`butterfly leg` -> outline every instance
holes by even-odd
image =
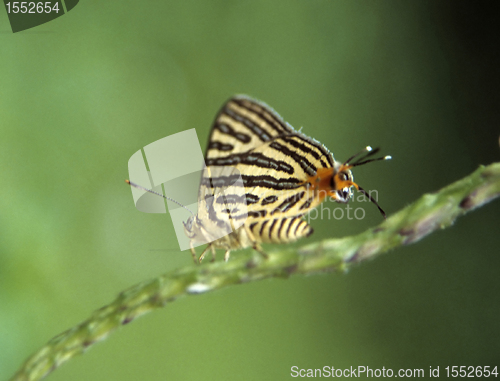
[[[254,250],[258,252],[266,259],[270,258],[269,257],[268,254],[264,252],[260,245],[256,242],[254,242],[252,247],[253,247]]]
[[[208,244],[203,251],[198,259],[198,262],[201,263],[204,258],[205,255],[208,250],[212,245],[210,244]]]
[[[227,250],[226,251],[224,255],[224,261],[227,262],[228,262],[230,255],[230,251],[229,249]]]
[[[190,249],[194,263],[196,264],[198,263],[197,259],[196,252],[195,250],[192,242],[190,242]]]
[[[256,240],[254,235],[250,229],[249,230],[248,226],[245,226],[246,232],[248,237],[252,243],[252,248],[256,251],[260,253],[266,260],[268,257],[267,253],[264,252],[260,245]]]

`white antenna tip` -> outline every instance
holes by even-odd
[[[392,156],[388,155],[384,157],[384,160],[388,160],[392,159]]]
[[[368,146],[364,149],[369,152],[372,151],[372,147],[370,146]]]

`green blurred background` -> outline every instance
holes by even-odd
[[[143,214],[134,208],[130,190],[125,184],[128,158],[140,148],[170,134],[195,127],[204,149],[212,120],[222,103],[234,93],[245,93],[267,102],[295,127],[325,144],[340,161],[369,144],[394,156],[391,162],[377,163],[355,170],[355,178],[363,187],[379,190],[379,202],[390,215],[416,199],[472,172],[478,165],[500,160],[498,16],[492,2],[306,1],[176,1],[154,2],[82,0],[69,14],[35,28],[12,35],[5,11],[0,12],[0,377],[9,378],[27,357],[55,335],[87,318],[92,311],[110,302],[123,289],[176,268],[193,265],[189,253],[179,252],[169,215]],[[257,282],[209,294],[181,299],[134,322],[51,374],[50,380],[289,379],[291,366],[302,368],[368,366],[375,368],[424,368],[453,365],[500,365],[499,201],[460,219],[454,227],[363,264],[344,275],[330,274]],[[301,243],[358,233],[382,221],[379,212],[370,204],[364,220],[313,220],[315,234]]]

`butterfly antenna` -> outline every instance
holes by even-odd
[[[188,211],[195,217],[195,213],[194,213],[188,208],[182,204],[175,200],[162,194],[147,188],[143,187],[128,180],[124,181],[131,186],[148,192],[164,198],[182,207]]]
[[[367,146],[361,151],[352,156],[343,163],[343,165],[349,165],[353,159],[357,157],[366,153],[366,155],[358,160],[365,159],[375,154],[379,151],[379,148],[376,148],[374,151],[371,146]]]
[[[374,198],[367,192],[362,188],[358,186],[357,189],[359,191],[367,197],[370,201],[376,205],[382,215],[385,220],[386,218],[386,214],[383,209],[382,209]]]
[[[392,159],[392,156],[388,155],[381,157],[366,160],[368,156],[372,156],[370,155],[365,156],[365,157],[350,165],[352,167],[363,165],[371,162],[383,160],[388,160]]]

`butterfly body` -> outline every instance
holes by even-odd
[[[225,259],[228,259],[230,251],[250,247],[264,254],[260,243],[287,243],[312,234],[313,229],[302,217],[316,207],[327,197],[345,203],[352,197],[352,186],[362,191],[354,182],[350,169],[353,165],[336,161],[330,151],[319,142],[295,130],[267,105],[245,96],[235,96],[228,101],[219,112],[213,125],[205,157],[205,168],[202,175],[198,199],[198,214],[192,217],[184,224],[185,232],[190,240],[192,253],[195,260],[194,244],[202,242],[208,244],[199,258],[200,262],[209,248],[215,257],[215,248],[226,250]]]

